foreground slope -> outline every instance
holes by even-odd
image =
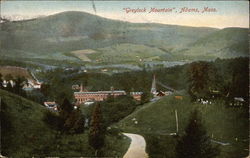
[[[149,155],[157,157],[157,150],[166,150],[166,151],[163,155],[173,156],[174,148],[176,141],[170,134],[176,132],[175,111],[176,109],[178,113],[179,127],[179,134],[182,135],[189,118],[190,112],[196,108],[198,108],[202,113],[204,123],[209,135],[213,140],[224,143],[228,143],[231,145],[225,146],[221,146],[221,153],[220,158],[224,157],[231,158],[239,156],[247,156],[248,152],[248,109],[244,108],[230,108],[226,107],[219,101],[211,104],[205,105],[190,102],[188,96],[184,96],[184,100],[175,99],[173,94],[172,96],[167,96],[156,102],[152,102],[145,105],[130,115],[120,122],[119,121],[118,127],[122,129],[126,132],[142,134],[146,138],[147,144],[147,150],[149,153]],[[160,138],[164,140],[163,142]],[[163,148],[167,147],[168,149]]]
[[[93,148],[88,145],[88,132],[87,130],[82,134],[69,135],[63,134],[59,131],[52,129],[43,121],[44,117],[44,112],[48,111],[41,105],[33,102],[26,99],[3,90],[0,90],[1,103],[1,132],[2,136],[1,143],[1,154],[5,156],[17,158],[25,158],[34,156],[37,157],[47,157],[49,156],[66,157],[94,156],[95,152]],[[105,146],[100,151],[103,156],[116,156],[120,157],[125,154],[130,142],[126,137],[115,135],[117,134],[108,133],[106,137]]]
[[[2,126],[1,130],[2,134],[2,139],[1,143],[3,148],[1,153],[4,155],[16,157],[29,157],[35,153],[40,154],[45,146],[42,145],[48,144],[51,139],[53,139],[53,131],[49,129],[46,125],[42,120],[43,116],[43,112],[45,112],[45,108],[38,104],[18,96],[2,90],[0,90],[0,95],[2,103],[2,112],[4,109],[4,115],[5,113],[7,123],[10,124],[6,128]]]

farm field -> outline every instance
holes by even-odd
[[[146,140],[149,145],[148,150],[150,155],[150,149],[155,145],[152,141],[152,138],[157,139],[154,142],[161,141],[157,138],[166,139],[166,144],[162,143],[161,147],[167,147],[171,149],[170,151],[165,149],[165,150],[170,152],[165,154],[170,156],[175,147],[176,141],[171,134],[176,132],[175,109],[178,113],[179,127],[179,134],[182,135],[185,127],[189,119],[189,115],[194,109],[198,109],[201,113],[204,124],[207,129],[209,136],[215,141],[226,143],[228,143],[231,145],[220,146],[221,152],[219,158],[231,158],[239,156],[243,157],[248,155],[248,149],[248,114],[248,109],[241,107],[230,108],[225,106],[222,101],[217,101],[207,105],[203,105],[200,103],[191,103],[188,96],[184,96],[183,99],[176,99],[173,94],[162,98],[156,102],[152,102],[145,105],[135,111],[135,112],[128,116],[117,124],[117,127],[121,129],[125,132],[132,132],[140,134],[145,136]],[[155,155],[160,153],[154,152]]]
[[[91,49],[85,49],[83,50],[78,50],[69,52],[72,54],[83,61],[91,62],[90,61],[92,60],[86,55],[90,54],[95,53],[97,52]]]

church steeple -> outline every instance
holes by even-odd
[[[152,83],[151,92],[153,94],[157,93],[156,92],[156,79],[155,75],[154,75]]]

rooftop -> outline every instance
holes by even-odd
[[[85,92],[74,92],[74,94],[101,94],[106,93],[104,94],[117,93],[127,93],[123,90],[115,90],[113,91],[101,91],[89,92],[83,91]]]

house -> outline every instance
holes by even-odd
[[[140,101],[141,101],[141,99],[143,92],[130,92],[130,94],[135,100]]]
[[[161,97],[166,95],[165,92],[161,91],[157,92],[156,96],[157,96]]]
[[[56,111],[58,110],[58,106],[56,102],[44,102],[45,107],[46,107],[51,110]]]

